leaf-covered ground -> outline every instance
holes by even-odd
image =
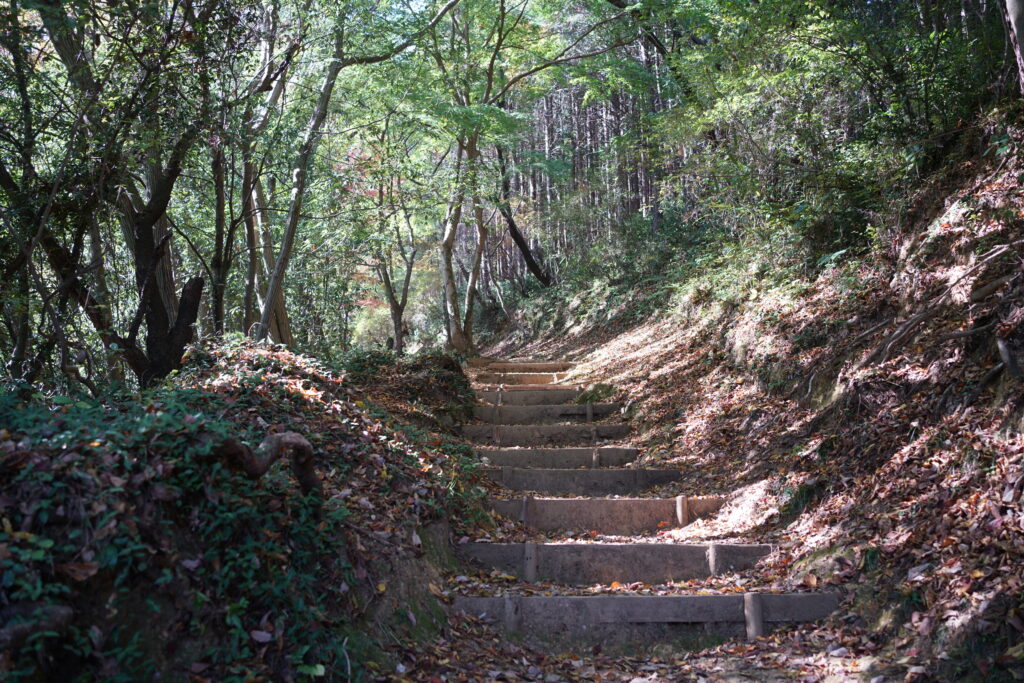
[[[888,248],[830,266],[810,277],[798,270],[789,278],[768,278],[755,262],[733,272],[727,287],[710,276],[679,286],[670,310],[638,324],[628,310],[615,310],[616,320],[547,336],[524,347],[496,347],[495,354],[582,359],[577,381],[615,384],[633,419],[648,465],[682,468],[681,483],[652,493],[728,494],[731,500],[716,518],[658,535],[658,540],[739,539],[777,543],[781,548],[753,572],[708,581],[702,588],[727,591],[731,585],[841,589],[846,596],[843,611],[825,630],[849,657],[873,661],[872,675],[894,680],[934,677],[944,680],[1015,680],[1024,673],[1024,529],[1021,488],[1024,483],[1022,426],[1024,335],[1024,206],[1022,130],[992,120],[963,136],[960,159],[930,181],[905,216],[904,228],[885,237]],[[791,639],[754,646],[783,662],[793,659]],[[1004,135],[1013,142],[1005,156],[992,155],[991,138]],[[694,654],[697,659],[720,656],[726,670],[733,655],[721,652]],[[821,633],[821,625],[809,625],[793,633]],[[811,669],[808,681],[835,675]]]
[[[399,567],[428,567],[421,530],[450,516],[470,524],[480,513],[468,451],[429,426],[449,421],[469,388],[456,363],[437,357],[394,364],[385,358],[354,359],[348,376],[329,371],[313,360],[272,348],[246,344],[194,352],[181,375],[145,395],[103,401],[7,392],[0,398],[0,603],[3,639],[13,638],[17,648],[0,648],[0,678],[19,680],[146,680],[157,676],[179,680],[289,680],[367,676],[366,662],[384,659],[382,632],[401,638],[414,626],[436,628],[443,619],[432,593],[410,591]],[[301,495],[284,459],[256,482],[239,473],[219,446],[229,438],[254,446],[270,433],[297,431],[312,443],[324,495]],[[381,405],[407,416],[402,426]]]
[[[445,434],[465,414],[468,384],[456,365],[440,356],[397,364],[377,353],[350,360],[347,377],[283,350],[245,345],[195,352],[181,376],[142,397],[102,401],[8,392],[0,399],[0,580],[5,638],[23,638],[17,656],[0,655],[0,671],[9,678],[136,680],[158,673],[195,680],[276,680],[368,678],[424,681],[557,680],[1015,680],[1024,673],[1021,409],[1024,403],[1018,360],[1024,350],[1022,248],[1021,131],[1009,127],[1010,152],[985,158],[989,129],[965,141],[964,162],[933,179],[884,250],[818,271],[769,280],[756,266],[734,272],[727,288],[698,281],[681,286],[671,309],[642,322],[625,308],[618,323],[576,327],[515,350],[524,357],[582,358],[579,381],[614,383],[646,453],[644,464],[682,468],[682,482],[651,494],[728,494],[730,501],[715,518],[650,536],[659,542],[724,538],[774,542],[780,549],[753,571],[678,585],[601,585],[576,589],[584,593],[839,589],[846,596],[840,613],[825,622],[784,629],[756,643],[731,643],[700,652],[664,652],[624,658],[597,652],[543,654],[510,643],[484,622],[445,618],[439,607],[450,593],[497,590],[566,592],[561,585],[524,586],[508,576],[451,565],[444,526],[434,538],[422,537],[435,522],[451,521],[455,540],[524,538],[525,530],[509,522],[491,523],[478,506],[484,488],[470,450]],[[255,447],[268,433],[298,432],[312,443],[325,495],[302,496],[284,460],[255,482],[239,474],[218,446],[230,438]],[[582,534],[590,542],[619,540]]]

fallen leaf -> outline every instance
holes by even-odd
[[[99,566],[98,562],[77,562],[73,563],[66,563],[56,566],[59,572],[75,581],[84,581],[92,577],[98,572]]]

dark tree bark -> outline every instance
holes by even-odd
[[[233,238],[234,226],[228,227],[226,216],[224,154],[224,140],[214,141],[211,151],[211,170],[213,179],[215,200],[215,236],[214,253],[210,261],[211,279],[211,303],[214,335],[221,336],[225,333],[225,295],[228,275],[231,265],[231,253],[233,246]]]
[[[247,262],[246,281],[243,304],[243,322],[242,333],[248,335],[252,326],[256,320],[255,302],[256,278],[259,261],[259,247],[256,230],[255,209],[253,198],[255,190],[254,182],[255,170],[251,162],[246,161],[243,168],[242,189],[242,216],[245,226]]]
[[[1018,68],[1018,83],[1022,94],[1024,94],[1024,52],[1022,52],[1022,42],[1024,42],[1024,0],[1005,0],[1005,5],[1007,24],[1007,31],[1013,50]]]
[[[176,297],[170,257],[170,235],[166,211],[185,158],[206,121],[209,111],[204,99],[195,122],[183,132],[171,146],[166,164],[162,160],[163,147],[149,149],[145,165],[147,197],[144,204],[133,188],[130,174],[125,172],[119,181],[128,191],[122,192],[106,184],[106,177],[92,178],[81,184],[93,190],[78,209],[88,217],[105,201],[114,204],[121,210],[126,242],[132,254],[139,305],[126,335],[113,331],[110,305],[81,280],[79,250],[68,250],[47,225],[44,215],[39,221],[39,242],[52,269],[61,280],[61,287],[79,304],[106,346],[118,352],[145,387],[179,367],[185,346],[191,341],[200,303],[204,280],[198,277],[190,279],[182,290],[180,300]],[[98,103],[102,86],[95,76],[83,32],[76,31],[60,3],[49,1],[40,10],[46,30],[78,96],[84,102]],[[126,168],[133,162],[122,152],[110,152],[111,156],[91,165],[96,168]],[[150,64],[141,76],[147,81],[139,88],[144,92],[152,92],[164,63]],[[138,337],[143,320],[146,324],[144,345],[139,343]],[[141,99],[143,109],[153,105],[148,96]],[[206,14],[194,18],[198,22],[206,21]],[[48,202],[34,202],[38,206],[50,207]]]
[[[552,284],[552,279],[549,275],[536,260],[525,238],[519,229],[512,212],[510,200],[510,181],[502,148],[499,144],[495,146],[496,154],[499,165],[500,181],[500,195],[498,205],[499,210],[505,219],[510,235],[522,255],[528,269],[545,288]]]

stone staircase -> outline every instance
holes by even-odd
[[[511,362],[471,359],[479,405],[474,414],[483,424],[463,425],[463,434],[477,445],[488,476],[512,495],[490,499],[492,510],[540,532],[583,532],[592,536],[632,536],[629,543],[565,540],[517,543],[473,542],[459,547],[465,558],[529,582],[550,582],[570,587],[639,582],[657,584],[703,578],[750,568],[772,550],[771,545],[718,543],[696,544],[658,542],[646,535],[662,529],[682,527],[699,518],[713,514],[725,503],[721,496],[627,497],[680,478],[677,470],[630,468],[639,455],[638,449],[611,443],[629,436],[631,427],[614,418],[621,412],[618,404],[572,403],[581,393],[580,387],[563,384],[573,365],[560,362]],[[491,619],[536,646],[699,644],[701,635],[756,638],[777,623],[816,620],[826,617],[839,606],[837,593],[760,593],[631,595],[627,594],[569,595],[503,592],[499,595],[455,597],[452,609]]]

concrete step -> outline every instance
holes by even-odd
[[[533,467],[570,469],[608,467],[619,467],[635,460],[639,457],[639,450],[635,448],[606,447],[594,448],[481,448],[474,450],[478,457],[487,458],[490,465],[501,467],[512,467],[529,468]]]
[[[467,367],[477,368],[486,367],[496,363],[503,362],[499,359],[484,357],[470,357],[465,360]]]
[[[453,611],[494,620],[507,631],[521,636],[527,644],[556,650],[569,645],[600,645],[604,647],[636,644],[645,647],[653,643],[703,646],[707,644],[707,636],[728,637],[744,636],[752,638],[769,631],[779,623],[815,621],[826,617],[839,608],[839,593],[792,593],[784,594],[748,593],[721,595],[680,595],[658,596],[627,595],[573,596],[510,595],[498,597],[456,597],[452,605]]]
[[[760,559],[771,552],[772,546],[764,544],[696,544],[646,543],[629,544],[471,543],[459,547],[459,552],[483,564],[520,577],[526,581],[550,581],[564,584],[629,583],[637,581],[652,584],[695,579],[751,568]]]
[[[580,388],[545,385],[539,388],[533,388],[529,385],[508,387],[503,390],[477,390],[476,394],[479,399],[494,405],[509,405],[526,406],[545,405],[566,403],[575,399],[581,392]]]
[[[574,364],[569,362],[547,361],[501,361],[488,364],[487,369],[492,372],[505,373],[555,373],[571,371],[574,367]]]
[[[486,422],[500,424],[540,424],[558,422],[576,422],[591,421],[596,418],[604,417],[620,411],[620,404],[597,404],[590,403],[579,405],[505,405],[477,406],[473,410],[476,418]]]
[[[494,512],[519,521],[529,527],[544,531],[574,530],[593,531],[604,534],[625,535],[656,531],[660,529],[682,527],[699,518],[712,514],[724,504],[724,498],[719,496],[660,498],[545,498],[529,497],[512,499],[490,499],[490,507]]]
[[[625,438],[632,431],[628,425],[618,424],[554,424],[552,425],[465,425],[461,428],[463,436],[477,443],[499,446],[512,446],[577,445],[594,444],[600,441]]]
[[[543,385],[555,383],[566,377],[565,373],[503,373],[493,372],[489,371],[482,372],[477,375],[476,380],[479,384],[500,385],[527,385],[538,384]]]
[[[526,469],[510,467],[484,469],[485,474],[494,482],[510,490],[527,491],[568,495],[622,495],[639,492],[657,485],[667,484],[680,478],[681,472],[675,469]]]

